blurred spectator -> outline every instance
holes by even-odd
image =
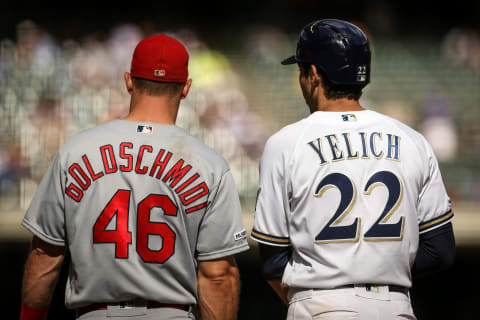
[[[418,119],[419,115],[418,114],[411,105],[406,102],[408,101],[402,100],[391,100],[383,103],[379,106],[378,111],[383,113],[408,125],[412,127],[417,127]]]
[[[0,209],[14,209],[18,207],[18,202],[20,194],[20,180],[24,177],[26,177],[27,169],[23,166],[23,162],[21,157],[20,146],[10,141],[5,148],[0,149],[0,200]]]
[[[59,40],[32,21],[25,20],[18,25],[16,39],[0,39],[0,208],[19,208],[28,204],[30,198],[53,155],[69,137],[81,130],[102,122],[122,117],[128,110],[128,94],[125,90],[122,73],[130,69],[131,55],[136,43],[146,35],[168,31],[156,30],[153,23],[146,23],[142,26],[131,24],[114,26],[109,32],[88,34],[84,38]],[[226,43],[227,51],[218,46],[213,49],[191,29],[181,29],[172,35],[184,43],[190,52],[190,76],[193,80],[191,93],[182,103],[177,120],[178,124],[222,154],[229,163],[246,210],[253,211],[258,175],[258,161],[267,138],[277,129],[306,115],[309,110],[294,107],[304,103],[298,85],[297,68],[292,67],[288,73],[278,62],[294,48],[297,35],[288,35],[277,27],[246,24],[244,31]],[[441,161],[458,162],[458,150],[473,149],[463,161],[471,161],[477,157],[480,144],[480,130],[477,123],[480,79],[469,71],[479,71],[479,36],[475,31],[455,28],[444,38],[443,48],[447,63],[427,41],[419,48],[413,43],[401,43],[390,39],[380,45],[377,41],[373,64],[372,83],[362,100],[368,108],[377,106],[384,112],[421,130],[430,141]],[[466,199],[478,199],[480,184],[478,179],[469,180],[459,178],[450,184],[455,194]],[[423,104],[425,93],[438,92],[438,84],[448,83],[438,96]],[[385,19],[376,26],[369,24],[373,32],[379,29],[387,32],[391,27]],[[464,176],[473,176],[476,167],[463,167]],[[449,105],[454,107],[464,117],[452,117]],[[390,7],[379,7],[377,14],[388,11]]]
[[[435,96],[426,103],[423,107],[424,115],[424,119],[420,126],[420,130],[431,145],[439,161],[443,162],[454,160],[457,152],[457,133],[452,119],[448,112],[448,106],[445,98],[441,96]]]
[[[14,149],[0,155],[1,175],[1,188],[0,199],[14,199],[17,206],[30,197],[29,191],[22,193],[23,201],[18,201],[19,189],[22,179],[38,183],[52,157],[66,139],[80,130],[102,122],[121,117],[128,111],[128,95],[124,88],[123,73],[129,70],[131,55],[135,46],[146,34],[136,25],[121,25],[114,27],[108,35],[97,33],[87,35],[84,39],[76,40],[68,39],[58,45],[54,38],[31,21],[24,21],[17,26],[17,41],[2,40],[0,48],[0,83],[5,84],[1,89],[0,112],[1,130],[5,137],[9,137],[6,142],[0,142],[0,150],[4,150],[10,139],[20,142]],[[239,85],[239,75],[232,69],[230,60],[221,52],[209,49],[191,30],[181,30],[176,37],[185,42],[191,56],[190,76],[195,80],[192,93],[180,109],[178,124],[204,140],[231,162],[231,166],[244,193],[253,192],[257,182],[251,176],[257,169],[257,160],[266,136],[260,121],[251,109]],[[27,164],[28,171],[16,166],[23,162]],[[18,190],[7,194],[5,190]],[[237,160],[251,158],[253,160]]]
[[[461,28],[457,27],[452,29],[445,37],[443,41],[443,50],[446,57],[456,65],[466,66],[471,68],[475,71],[480,74],[480,32],[474,30]]]

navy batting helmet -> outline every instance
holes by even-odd
[[[286,65],[300,62],[313,64],[320,68],[331,82],[336,84],[360,85],[364,86],[368,84],[370,80],[370,71],[371,53],[368,39],[362,30],[356,26],[345,21],[332,19],[326,19],[313,22],[304,27],[301,33],[297,46],[296,55],[283,60],[282,64]]]

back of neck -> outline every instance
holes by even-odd
[[[359,104],[358,100],[349,99],[345,98],[341,98],[339,99],[332,99],[334,100],[327,99],[319,101],[317,107],[317,111],[334,112],[353,111],[357,111],[366,110]]]
[[[139,97],[132,97],[130,105],[130,112],[123,120],[142,122],[146,122],[170,125],[174,125],[177,117],[179,105],[179,100],[163,96],[155,96],[143,95]]]

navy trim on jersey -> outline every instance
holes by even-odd
[[[269,280],[281,280],[286,266],[291,256],[292,250],[292,246],[273,246],[262,243],[259,243],[258,246],[259,250],[259,254],[262,262],[262,272],[264,279]]]
[[[281,237],[270,235],[265,234],[253,229],[251,233],[251,238],[257,241],[277,245],[290,245],[290,241],[289,237]]]
[[[436,227],[449,221],[452,220],[454,215],[452,210],[450,209],[449,211],[442,215],[431,220],[424,222],[423,223],[419,225],[419,229],[420,233],[424,233],[435,228]]]
[[[452,224],[449,222],[429,232],[420,235],[419,241],[419,245],[416,256],[414,265],[412,269],[412,275],[414,279],[420,278],[427,275],[450,268],[454,263],[456,252],[454,234]]]

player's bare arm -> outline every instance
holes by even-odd
[[[211,320],[216,319],[223,320],[236,319],[238,307],[238,299],[240,287],[239,273],[233,255],[216,260],[204,261],[199,262],[198,275],[198,284],[199,306],[202,320]]]
[[[49,305],[56,285],[58,280],[62,265],[64,260],[65,248],[49,244],[34,236],[32,242],[32,248],[26,263],[22,289],[22,297],[24,305],[31,308],[38,309],[46,309]]]

